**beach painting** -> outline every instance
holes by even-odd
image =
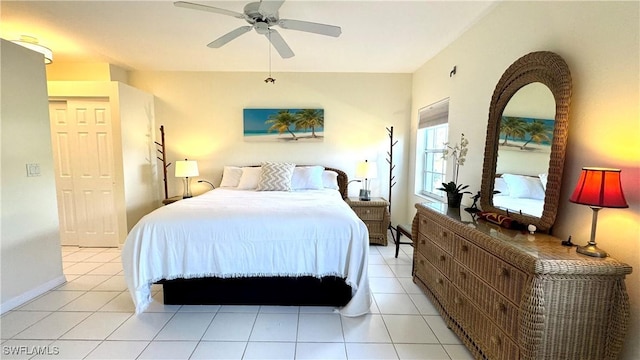
[[[554,125],[555,121],[552,119],[541,119],[520,117],[508,116],[502,116],[500,126],[500,130],[499,145],[500,149],[516,151],[531,152],[550,152],[553,138]]]
[[[289,142],[293,143],[308,142],[321,142],[324,138],[324,109],[243,109],[244,135],[244,141],[250,141]]]

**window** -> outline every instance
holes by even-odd
[[[430,197],[443,198],[443,192],[437,189],[445,182],[447,165],[443,155],[445,148],[444,143],[448,141],[448,110],[449,100],[445,99],[424,108],[419,111],[419,120],[416,159],[416,193]]]

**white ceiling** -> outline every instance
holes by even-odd
[[[267,39],[253,31],[241,36],[219,49],[207,48],[207,44],[222,35],[238,27],[247,25],[244,20],[218,14],[175,7],[171,1],[9,1],[1,0],[0,5],[0,37],[9,40],[17,39],[22,35],[32,36],[54,51],[54,62],[108,62],[127,69],[181,71],[267,71],[269,63],[269,44]],[[272,68],[274,72],[350,72],[411,73],[457,38],[489,11],[495,1],[371,1],[287,0],[280,9],[280,18],[295,19],[341,26],[343,34],[336,38],[276,27],[296,55],[289,59],[281,59],[275,50],[271,50]],[[248,1],[189,1],[240,12]]]

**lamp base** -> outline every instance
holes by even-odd
[[[598,248],[597,247],[595,243],[591,244],[591,243],[586,244],[588,245],[582,246],[577,246],[576,251],[578,253],[589,256],[603,258],[608,256],[608,255],[605,251]]]
[[[371,200],[370,195],[370,190],[361,189],[359,193],[359,200],[364,201],[369,201]]]

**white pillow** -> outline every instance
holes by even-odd
[[[500,177],[497,178],[495,178],[494,191],[499,191],[501,192],[497,195],[505,196],[509,196],[509,188],[507,183],[504,178]]]
[[[508,185],[510,196],[514,198],[527,198],[544,200],[545,192],[542,186],[541,180],[537,177],[526,176],[510,174],[503,174],[502,176]]]
[[[219,187],[237,187],[240,181],[243,172],[242,168],[234,166],[224,166],[223,174],[221,182]]]
[[[325,170],[322,174],[322,179],[324,188],[339,190],[338,180],[338,173],[334,171],[329,170]]]
[[[256,189],[260,178],[261,171],[262,171],[261,167],[242,167],[242,174],[237,187],[239,189],[245,190]]]
[[[540,180],[544,190],[546,191],[547,182],[548,178],[548,174],[539,174],[538,176]]]
[[[258,191],[291,191],[291,182],[295,164],[287,163],[282,163],[264,162],[261,167],[261,172],[257,188]]]
[[[308,166],[304,167],[295,167],[291,181],[291,186],[292,190],[319,189],[323,189],[324,186],[322,174],[323,176],[324,167],[320,166]]]

